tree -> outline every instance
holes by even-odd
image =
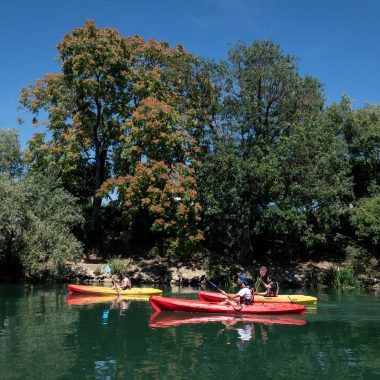
[[[91,21],[87,21],[83,28],[75,29],[71,34],[67,34],[58,45],[59,57],[62,67],[62,74],[47,74],[33,85],[22,90],[21,103],[38,117],[41,110],[46,111],[48,119],[44,124],[50,132],[51,139],[46,141],[41,135],[35,137],[30,155],[33,163],[38,163],[36,157],[41,156],[64,173],[75,173],[81,163],[94,171],[93,186],[93,219],[98,214],[102,199],[98,192],[106,176],[107,160],[122,134],[122,125],[131,112],[134,93],[129,90],[133,85],[131,80],[134,75],[128,64],[132,58],[131,45],[114,30],[107,28],[101,30]],[[39,123],[36,116],[34,123]]]
[[[283,136],[274,153],[276,179],[272,189],[272,200],[263,210],[263,218],[262,225],[267,234],[282,242],[281,249],[297,258],[300,252],[321,252],[333,247],[336,254],[343,248],[335,240],[337,234],[341,232],[341,221],[348,212],[349,202],[353,200],[352,182],[349,176],[349,166],[348,153],[343,139],[337,135],[336,126],[329,123],[324,116],[305,120],[300,124],[294,124],[288,136]]]
[[[203,138],[202,126],[209,123],[208,110],[213,104],[208,100],[212,94],[212,89],[200,60],[185,51],[181,45],[171,49],[166,42],[146,41],[139,37],[121,37],[117,31],[108,28],[99,29],[93,21],[87,21],[83,28],[75,29],[58,44],[59,57],[62,67],[62,73],[47,75],[22,91],[21,103],[37,116],[43,116],[42,110],[46,111],[49,120],[44,122],[51,135],[36,135],[29,146],[28,158],[34,168],[58,167],[68,189],[79,192],[77,188],[84,173],[93,173],[93,183],[92,222],[96,222],[103,197],[108,193],[100,190],[106,179],[135,175],[136,167],[141,168],[147,160],[159,161],[165,159],[167,165],[177,164],[192,165],[184,151],[176,147],[180,142],[184,147],[186,138],[192,140],[189,149],[197,149]],[[167,130],[155,129],[157,123],[165,124],[165,112],[151,115],[162,106],[175,111],[167,120],[169,124]],[[78,195],[89,196],[84,188]],[[180,132],[176,133],[175,128],[183,128]],[[138,120],[141,115],[145,120]],[[91,174],[83,177],[91,178]]]
[[[275,202],[279,184],[278,159],[278,146],[283,144],[284,138],[290,135],[295,127],[322,112],[324,99],[321,90],[321,84],[313,78],[299,76],[296,57],[283,54],[279,46],[269,41],[255,42],[250,46],[240,43],[229,52],[229,60],[223,64],[226,70],[220,70],[224,86],[220,94],[222,107],[219,116],[218,133],[213,135],[213,149],[210,155],[209,162],[204,165],[202,176],[205,180],[205,184],[202,188],[202,204],[205,210],[205,221],[211,218],[212,222],[206,225],[206,234],[210,242],[217,237],[222,238],[223,246],[230,251],[239,252],[240,261],[244,263],[252,259],[255,244],[259,250],[259,238],[263,228],[263,215],[268,206]],[[224,235],[218,231],[219,227],[230,233]],[[232,211],[230,205],[235,205]]]
[[[22,275],[28,278],[39,278],[48,273],[52,276],[61,276],[67,260],[74,260],[80,256],[82,248],[80,243],[76,239],[71,232],[74,227],[84,221],[75,203],[75,199],[60,187],[60,183],[56,176],[45,173],[37,175],[29,175],[17,181],[5,174],[1,174],[0,189],[0,258],[2,262],[3,276],[14,277]]]
[[[378,256],[379,252],[380,236],[380,221],[379,217],[380,207],[380,196],[378,195],[370,198],[361,198],[351,210],[351,221],[355,229],[355,235],[359,242],[368,250],[372,253],[374,253]]]
[[[350,159],[351,172],[354,182],[354,191],[357,198],[372,196],[380,192],[380,179],[379,175],[380,161],[380,105],[366,105],[356,110],[353,109],[351,100],[344,95],[340,103],[331,105],[327,111],[327,115],[331,122],[335,124],[346,141]]]
[[[21,173],[21,151],[18,139],[18,134],[16,129],[0,129],[0,173],[6,173],[13,177],[18,177]]]

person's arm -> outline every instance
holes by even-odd
[[[270,284],[266,284],[262,279],[261,282],[267,291],[268,290],[270,289]]]

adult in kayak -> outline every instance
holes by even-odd
[[[238,277],[237,282],[240,288],[240,289],[235,295],[231,296],[227,295],[227,293],[223,291],[222,290],[222,294],[226,295],[228,298],[220,303],[223,304],[228,304],[233,306],[240,305],[248,305],[252,304],[253,300],[253,293],[250,288],[249,285],[249,281],[248,277],[243,274],[239,274]]]
[[[120,291],[123,290],[131,289],[131,282],[130,280],[125,274],[121,273],[119,275],[119,284],[114,283],[112,289],[115,289]]]
[[[265,283],[262,279],[261,282],[266,289],[266,292],[260,293],[255,293],[255,294],[264,296],[269,297],[274,297],[278,296],[279,290],[279,286],[277,282],[269,275],[268,274],[267,279],[268,283]]]

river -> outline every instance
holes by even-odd
[[[380,294],[358,290],[337,292],[311,291],[303,294],[318,296],[317,308],[309,308],[305,316],[263,319],[187,314],[168,313],[154,314],[149,302],[142,300],[127,302],[118,302],[108,299],[103,302],[90,299],[71,301],[64,285],[0,285],[0,379],[203,379],[274,379],[380,379]],[[163,287],[165,295],[189,298],[196,298],[196,288]]]

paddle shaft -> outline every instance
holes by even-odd
[[[107,263],[105,271],[111,276],[111,279],[116,291],[117,291],[118,297],[120,297],[120,291],[116,283],[116,282],[112,276],[112,272],[110,267]]]
[[[260,279],[257,279],[256,281],[255,288],[255,292],[257,292],[260,285],[262,281],[262,278],[266,275],[267,271],[267,268],[263,266],[261,267],[260,268]]]
[[[234,299],[234,297],[229,295],[223,290],[217,286],[217,285],[210,281],[211,280],[206,279],[210,284],[220,292],[224,294],[227,298]]]

